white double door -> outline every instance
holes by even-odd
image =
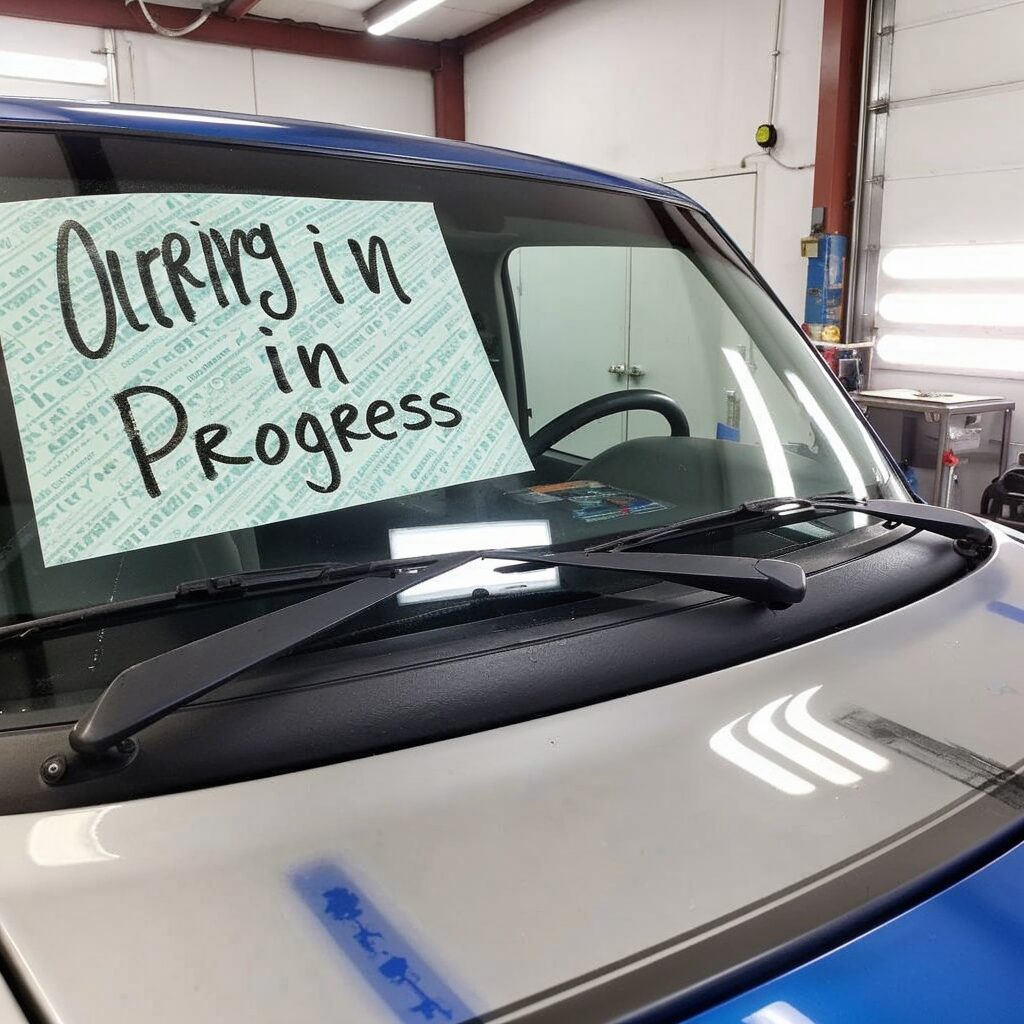
[[[707,364],[710,338],[722,332],[721,314],[704,293],[708,285],[684,254],[665,248],[590,246],[552,246],[517,250],[509,260],[509,271],[516,302],[524,363],[531,434],[570,408],[604,393],[637,388],[655,389],[676,399],[689,417],[694,435],[714,436],[715,422],[725,416],[719,380],[720,368]],[[754,175],[744,174],[679,182],[679,187],[710,208],[723,211],[722,221],[746,251],[753,245]],[[559,445],[560,450],[586,459],[626,439],[668,433],[666,421],[655,413],[640,411],[605,417],[576,432]]]

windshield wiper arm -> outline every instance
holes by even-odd
[[[651,575],[780,608],[799,602],[806,592],[803,569],[787,561],[707,555],[512,551],[464,552],[424,559],[425,566],[414,572],[377,563],[374,570],[385,575],[367,575],[317,596],[255,618],[133,665],[116,676],[87,714],[76,723],[68,738],[73,749],[88,757],[103,756],[137,732],[222,685],[246,671],[279,656],[416,585],[480,558]]]
[[[515,560],[518,564],[497,568],[498,573],[516,573],[534,570],[545,565],[647,574],[735,597],[741,597],[774,608],[787,607],[804,599],[806,582],[802,568],[794,562],[734,556],[630,552],[572,551],[537,553],[519,550],[487,552],[487,557]]]

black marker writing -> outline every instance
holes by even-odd
[[[328,264],[324,247],[320,241],[316,240],[312,243],[314,251],[322,277],[333,300],[340,305],[344,303],[344,297],[336,282]],[[319,234],[318,228],[311,224],[306,227],[311,233]]]
[[[369,240],[369,263],[365,258],[360,244],[354,239],[349,239],[349,246],[358,269],[367,287],[375,294],[381,294],[381,285],[378,264],[378,257],[383,261],[391,285],[396,295],[403,304],[408,304],[412,301],[400,284],[386,243],[380,236],[374,235]]]
[[[322,387],[322,370],[321,366],[323,359],[327,358],[338,381],[347,385],[349,381],[342,368],[339,358],[332,348],[324,343],[319,343],[314,348],[311,354],[303,344],[297,347],[298,358],[303,371],[310,385],[318,389]]]
[[[259,425],[249,445],[233,442],[231,432],[225,423],[211,422],[189,431],[189,418],[183,404],[169,392],[159,387],[143,385],[124,390],[113,397],[147,494],[156,499],[161,493],[154,466],[191,437],[200,472],[209,482],[218,479],[223,467],[245,467],[257,461],[266,466],[279,466],[293,455],[293,444],[309,455],[319,456],[320,474],[312,473],[306,483],[311,490],[325,494],[335,492],[342,483],[341,456],[352,452],[357,444],[372,438],[389,443],[396,442],[405,431],[421,431],[432,426],[447,429],[457,426],[463,418],[447,393],[437,392],[425,399],[415,392],[402,396],[396,405],[384,398],[369,400],[364,409],[347,402],[339,403],[323,418],[310,411],[299,411],[290,430],[278,423],[266,422]],[[173,432],[154,438],[143,437],[138,426],[133,403],[147,400],[145,396],[163,401],[175,415]],[[427,409],[442,413],[444,418],[437,418]]]
[[[90,359],[99,359],[105,357],[113,346],[116,334],[116,317],[110,283],[94,240],[85,227],[76,221],[69,219],[62,223],[58,231],[56,247],[56,272],[60,305],[65,329],[73,345],[80,354]],[[77,237],[91,265],[104,306],[105,322],[102,339],[98,347],[92,348],[88,345],[80,332],[71,292],[69,266],[69,244],[72,233]]]
[[[153,464],[171,453],[180,443],[186,435],[188,418],[184,405],[173,395],[160,387],[142,385],[126,389],[114,395],[112,399],[120,414],[129,443],[147,492],[153,498],[160,497],[161,491],[152,469]],[[175,413],[175,427],[171,435],[163,444],[152,450],[147,449],[139,431],[131,404],[131,399],[146,394],[157,397],[167,402]]]

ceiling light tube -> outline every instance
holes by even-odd
[[[882,272],[892,279],[911,280],[1003,280],[1024,278],[1024,245],[999,243],[984,245],[952,245],[893,248],[882,259]]]
[[[882,297],[878,305],[879,316],[890,323],[986,327],[1024,327],[1024,295],[1013,292],[991,293],[891,292]]]
[[[383,0],[365,12],[364,17],[368,32],[375,35],[384,35],[441,4],[445,0]]]
[[[1024,337],[947,336],[884,334],[877,342],[876,354],[880,361],[894,365],[920,366],[937,369],[986,371],[996,374],[1009,372],[1024,373]]]

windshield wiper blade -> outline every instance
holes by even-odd
[[[328,562],[252,570],[245,570],[179,583],[175,590],[81,607],[0,626],[0,643],[10,639],[29,639],[76,628],[108,623],[119,618],[161,609],[277,591],[336,585],[346,580],[376,574],[423,567],[433,563],[433,556],[370,561],[356,564]]]
[[[808,500],[812,509],[840,513],[862,513],[884,521],[908,526],[984,549],[991,548],[993,541],[993,534],[982,522],[966,513],[954,509],[910,502],[889,500],[862,500],[850,497],[825,496]]]
[[[144,728],[249,670],[283,654],[414,586],[480,558],[650,575],[761,603],[773,608],[783,608],[803,600],[805,589],[804,571],[795,563],[766,559],[678,554],[539,552],[518,549],[506,551],[472,551],[421,559],[418,572],[396,568],[388,575],[366,575],[312,598],[282,608],[192,642],[125,669],[115,677],[89,712],[76,723],[68,738],[73,749],[86,757],[101,757]],[[390,563],[378,563],[377,572],[385,570]]]
[[[751,523],[767,519],[788,522],[799,522],[842,513],[860,513],[889,523],[905,525],[954,540],[972,557],[984,556],[994,542],[992,532],[979,520],[958,510],[911,502],[875,499],[866,500],[840,495],[823,495],[811,498],[772,498],[749,502],[724,511],[626,534],[588,548],[590,552],[634,551],[658,543],[692,535],[697,536],[722,527]]]

